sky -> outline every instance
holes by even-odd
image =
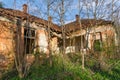
[[[22,10],[22,6],[23,4],[27,4],[29,6],[28,9],[29,9],[28,12],[29,14],[34,15],[36,16],[47,20],[47,0],[0,0],[0,2],[2,2],[5,8],[9,8],[13,9]],[[79,14],[79,10],[78,8],[79,4],[78,1],[80,0],[66,0],[65,4],[64,8],[65,6],[65,13],[64,17],[65,23],[68,23],[75,20],[75,15],[78,14]],[[79,9],[82,9],[80,13],[80,17],[83,18],[88,18],[88,16],[85,15],[87,15],[87,11],[86,8],[88,7],[85,7],[85,4],[89,6],[88,8],[89,8],[88,14],[89,13],[89,18],[93,18],[93,14],[91,9],[95,10],[93,9],[95,8],[91,8],[95,6],[94,1],[96,0],[87,0],[87,3],[80,3],[80,6],[83,6]],[[50,10],[50,14],[53,18],[53,22],[58,23],[60,18],[58,14],[60,11],[58,10],[60,9],[55,6],[59,4],[58,3],[54,3]],[[109,14],[111,10],[105,10],[103,9],[107,7],[105,6],[104,5],[109,4],[111,0],[105,0],[106,2],[106,4],[103,4],[103,6],[100,8],[102,9],[96,12],[102,14],[100,15],[104,14],[108,15]],[[120,6],[120,0],[114,0],[117,1],[117,6]],[[92,7],[88,4],[91,4],[92,2]],[[14,2],[14,1],[16,1],[15,5]],[[80,1],[84,1],[86,0],[82,0]],[[59,1],[61,0],[56,0]],[[103,0],[98,0],[101,1]],[[106,5],[108,6],[110,5]]]
[[[32,2],[28,2],[31,0],[16,0],[17,1],[14,0],[0,0],[0,2],[2,2],[5,8],[9,8],[19,10],[23,11],[22,10],[22,5],[25,4],[29,5],[28,9],[29,7],[28,13],[36,16],[47,20],[47,15],[46,10],[47,12],[46,6],[47,8],[46,4],[47,5],[45,1],[46,0],[32,0],[30,1]],[[76,14],[76,11],[74,11],[74,14]],[[71,16],[70,19],[73,19]],[[16,3],[13,2],[15,1]],[[73,15],[73,14],[72,13],[72,15]],[[55,22],[56,24],[56,21]]]

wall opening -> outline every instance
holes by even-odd
[[[101,51],[102,49],[101,45],[101,41],[99,40],[94,40],[94,44],[93,45],[94,51]]]
[[[24,31],[24,41],[25,53],[27,54],[31,54],[33,52],[35,44],[35,29],[31,28],[25,28]]]

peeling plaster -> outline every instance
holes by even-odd
[[[0,42],[0,51],[5,51],[6,49],[6,45],[4,43]]]
[[[42,52],[46,53],[48,50],[48,43],[47,36],[45,32],[45,30],[39,30],[38,33],[38,41],[39,51]]]
[[[11,22],[10,21],[10,20],[4,17],[0,16],[0,20],[3,21]]]

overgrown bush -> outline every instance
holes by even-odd
[[[119,78],[120,69],[120,64],[118,64],[119,66],[117,66],[110,71],[100,71],[99,69],[93,70],[94,68],[92,70],[92,68],[96,62],[94,59],[87,61],[89,62],[85,61],[86,63],[84,71],[81,67],[81,61],[79,61],[77,62],[78,59],[80,59],[80,55],[78,58],[76,54],[66,54],[68,55],[64,56],[61,54],[55,54],[57,55],[52,55],[52,66],[49,65],[49,61],[48,61],[49,59],[44,56],[46,55],[43,55],[43,60],[42,64],[36,64],[40,66],[35,67],[37,66],[33,64],[31,68],[30,69],[29,74],[23,79],[21,80],[113,80],[113,79],[114,78],[114,80],[118,80],[119,80],[120,76]],[[3,77],[5,78],[2,80],[20,80],[18,76],[17,75],[16,70],[15,72],[6,74],[7,77]],[[16,75],[12,75],[12,74],[16,73]],[[86,66],[91,66],[91,68],[89,67]],[[12,76],[10,77],[11,74]],[[69,57],[67,56],[69,55]],[[115,79],[114,77],[116,77]]]

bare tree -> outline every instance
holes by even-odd
[[[80,46],[81,46],[80,52],[82,54],[82,69],[84,69],[84,52],[83,49],[85,49],[83,48],[83,37],[81,36],[81,40],[80,40],[81,41],[80,44],[81,44]],[[81,24],[81,18],[79,19],[79,27],[80,27],[80,32],[82,32],[82,24]],[[79,5],[78,8],[79,8],[79,15],[80,15],[81,12],[81,9],[80,8],[81,6],[80,6],[80,0],[79,0]],[[79,16],[80,17],[80,16]]]
[[[51,28],[51,23],[52,17],[50,15],[50,7],[52,4],[53,2],[54,4],[54,0],[53,1],[47,0],[47,10],[48,22],[48,44],[49,54],[50,62],[50,66],[52,66],[52,54],[51,45],[52,47],[51,42],[51,31],[50,26]]]
[[[27,56],[26,51],[24,48],[24,27],[22,26],[22,22],[19,18],[15,17],[14,19],[16,27],[15,42],[16,42],[15,49],[16,49],[15,52],[14,56],[15,60],[15,65],[18,72],[19,79],[20,78],[25,78],[23,77],[27,76],[28,73],[31,66],[31,64],[34,60],[34,56],[32,55],[33,56],[29,55],[28,54]],[[16,7],[16,0],[14,0],[14,10]],[[27,26],[29,26],[29,23],[27,18]],[[16,15],[16,13],[13,14]]]
[[[63,54],[65,54],[65,32],[64,19],[64,0],[61,0],[61,16],[60,14],[61,19],[60,20],[62,28],[62,32],[63,42]]]
[[[96,24],[93,26],[99,26],[97,24],[97,20],[103,19],[108,20],[114,21],[115,12],[120,10],[117,9],[119,9],[119,5],[116,3],[119,3],[119,0],[108,0],[110,1],[104,0],[86,0],[82,1],[82,0],[81,1],[84,5],[83,4],[84,8],[84,12],[86,13],[86,16],[88,19],[93,18],[95,20]],[[102,51],[99,57],[100,59],[100,64],[103,64],[104,63],[103,59],[104,61],[103,57],[104,59],[104,55]],[[93,27],[93,30],[95,32],[93,32],[95,36],[96,33],[95,27]],[[108,41],[110,40],[107,40],[107,43],[110,43]],[[93,42],[95,39],[95,38],[94,36]],[[88,28],[87,30],[89,30]],[[92,23],[91,24],[92,26]]]
[[[3,8],[3,4],[4,3],[0,2],[0,8]]]

